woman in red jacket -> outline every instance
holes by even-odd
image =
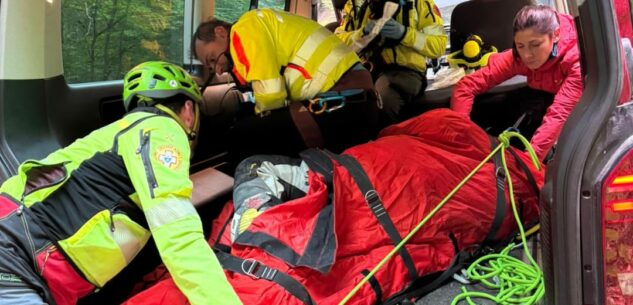
[[[541,161],[556,142],[566,120],[581,96],[583,89],[583,83],[580,64],[580,56],[577,44],[577,36],[572,17],[558,13],[550,7],[540,5],[525,7],[518,12],[514,21],[514,44],[512,49],[492,56],[487,66],[463,78],[455,87],[451,101],[451,109],[469,117],[476,96],[517,75],[526,75],[529,88],[553,94],[553,99],[542,120],[531,139],[531,143]],[[621,100],[626,101],[631,96],[627,75],[622,92]]]

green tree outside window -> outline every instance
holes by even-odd
[[[65,79],[69,83],[74,83],[120,79],[131,68],[137,64],[149,60],[163,60],[182,65],[183,61],[183,40],[184,0],[63,0],[62,5],[62,43]]]

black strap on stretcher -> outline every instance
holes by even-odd
[[[384,230],[392,241],[395,247],[403,240],[383,204],[378,193],[373,186],[369,178],[358,161],[349,155],[337,155],[328,151],[313,149],[308,149],[299,155],[303,158],[309,168],[323,175],[329,188],[329,193],[333,193],[331,187],[333,166],[330,159],[334,159],[348,171],[356,183],[359,189],[363,195],[368,206]],[[417,272],[411,256],[406,248],[402,247],[398,252],[405,264],[409,273],[410,279],[412,281],[418,278]]]
[[[313,305],[315,304],[305,287],[299,282],[290,276],[276,269],[267,266],[253,259],[243,259],[232,255],[221,250],[215,249],[215,254],[224,269],[240,274],[249,276],[255,279],[261,279],[273,282],[284,288],[284,289],[307,305]]]
[[[506,180],[505,172],[501,160],[501,153],[499,152],[493,156],[493,160],[495,168],[494,170],[496,189],[496,205],[495,214],[491,226],[485,239],[482,245],[490,245],[494,243],[496,235],[504,220],[506,212],[505,188]],[[491,139],[492,150],[497,146],[496,139]]]
[[[449,266],[446,270],[429,276],[433,278],[430,282],[426,277],[422,277],[414,282],[402,291],[390,297],[383,305],[394,305],[416,299],[429,293],[440,287],[442,284],[451,278],[453,274],[464,268],[474,259],[486,252],[477,251],[473,252],[466,249],[460,251],[456,249],[457,253]],[[495,215],[488,234],[483,245],[494,248],[500,242],[495,240],[496,234],[504,219],[506,210],[505,189],[505,175],[501,161],[501,156],[499,151],[493,158],[495,166],[494,172],[495,176],[497,199],[496,201],[497,205]],[[540,191],[532,174],[527,166],[518,156],[514,149],[511,147],[507,149],[513,157],[526,176],[528,183],[536,196],[540,196]],[[494,150],[497,144],[496,139],[491,138],[491,144]]]

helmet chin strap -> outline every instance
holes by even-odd
[[[159,104],[153,105],[158,109],[164,112],[177,121],[184,130],[188,137],[191,145],[197,140],[197,135],[199,128],[200,121],[199,118],[200,116],[198,103],[194,103],[194,121],[193,125],[191,129],[187,127],[178,114],[177,115],[174,111],[163,105]]]

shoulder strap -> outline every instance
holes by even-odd
[[[393,222],[382,202],[379,195],[371,183],[369,178],[358,161],[349,155],[336,155],[332,154],[332,158],[342,165],[350,174],[356,183],[359,189],[363,195],[368,206],[378,221],[392,241],[395,246],[403,240]],[[411,281],[415,280],[418,276],[413,260],[406,247],[401,247],[398,252],[408,270]]]
[[[333,166],[331,159],[324,151],[319,149],[312,148],[303,151],[299,154],[301,158],[307,165],[310,169],[324,176],[326,184],[330,193],[332,192]]]
[[[519,158],[516,152],[513,148],[509,148],[508,150],[512,155],[525,174],[528,181],[528,183],[537,197],[540,197],[540,191],[533,176],[531,172],[527,166],[523,161],[521,158]]]
[[[386,210],[378,194],[371,183],[369,178],[358,161],[351,156],[347,155],[338,155],[327,151],[315,149],[309,149],[299,154],[307,164],[310,169],[324,175],[328,187],[328,191],[330,198],[332,195],[332,187],[333,165],[331,160],[334,159],[348,171],[356,183],[359,189],[363,195],[368,206],[395,246],[403,240]],[[399,250],[399,254],[403,260],[409,272],[411,280],[415,280],[418,276],[414,263],[407,249],[404,247]]]
[[[409,21],[410,15],[410,11],[413,7],[413,2],[409,0],[405,0],[404,8],[403,6],[402,9],[402,23],[405,28],[409,27],[410,23],[410,19]]]
[[[502,165],[500,151],[493,156],[495,168],[494,173],[495,177],[496,193],[496,204],[495,215],[488,233],[483,243],[485,245],[491,244],[495,242],[495,238],[498,231],[502,223],[505,216],[506,210],[505,189],[505,185],[506,179],[504,170]],[[491,137],[491,145],[493,150],[497,143],[497,140]]]

